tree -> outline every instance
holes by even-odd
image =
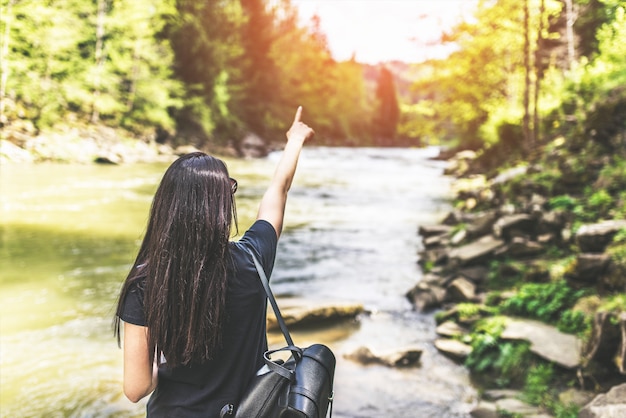
[[[387,68],[383,66],[380,71],[377,83],[376,94],[377,104],[374,119],[374,131],[383,143],[392,141],[395,137],[400,115],[398,102],[393,75]]]

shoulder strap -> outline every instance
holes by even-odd
[[[262,266],[254,254],[252,250],[248,249],[248,251],[251,255],[254,263],[257,270],[266,293],[268,299],[271,305],[275,315],[280,328],[284,336],[288,346],[294,346],[294,344],[280,311],[274,296],[269,285],[269,282],[265,273]]]

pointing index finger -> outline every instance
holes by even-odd
[[[296,114],[294,120],[294,122],[299,122],[301,121],[302,107],[303,106],[299,106],[297,109]]]

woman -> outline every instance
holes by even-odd
[[[286,200],[292,182],[303,143],[314,135],[313,130],[300,121],[303,108],[299,107],[292,125],[287,134],[287,143],[272,180],[260,203],[257,220],[238,242],[230,242],[232,220],[236,220],[234,198],[237,182],[230,178],[225,164],[220,160],[202,153],[194,153],[181,157],[168,168],[157,190],[152,205],[146,233],[134,264],[123,286],[118,303],[115,330],[119,342],[123,325],[124,393],[134,403],[153,392],[147,406],[147,416],[152,417],[219,417],[221,408],[227,404],[235,404],[262,363],[262,354],[267,350],[266,329],[266,296],[248,250],[256,254],[269,277],[273,268],[277,242],[282,229]]]

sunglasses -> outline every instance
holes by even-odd
[[[231,191],[233,194],[237,191],[238,187],[238,185],[237,180],[236,180],[233,178],[229,178],[231,185]]]

